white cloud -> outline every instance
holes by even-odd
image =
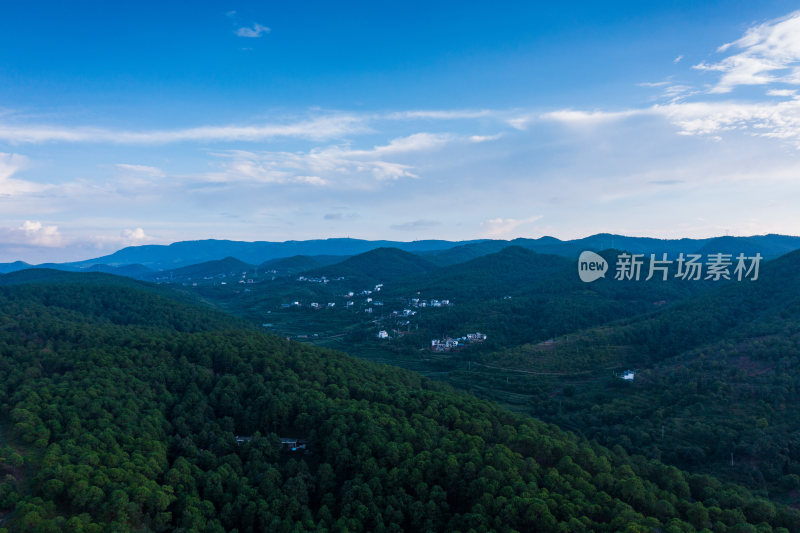
[[[673,63],[677,64],[678,63],[682,60],[684,56],[683,55],[679,55],[673,59]]]
[[[54,225],[45,226],[39,221],[34,221],[26,220],[18,229],[24,233],[25,239],[25,243],[38,246],[53,247],[62,246],[63,240],[58,230],[58,227]]]
[[[541,219],[543,215],[535,215],[530,217],[522,219],[508,218],[496,218],[487,220],[481,223],[481,226],[485,228],[484,235],[489,238],[503,239],[515,236],[521,236],[515,233],[517,230],[522,228],[526,225],[531,224]]]
[[[318,176],[294,176],[294,182],[299,183],[303,183],[316,186],[323,186],[327,185],[327,181],[322,178]]]
[[[753,136],[780,139],[790,142],[800,149],[800,98],[782,101],[748,102],[729,101],[713,102],[677,102],[640,109],[633,109],[620,112],[607,112],[567,110],[555,111],[543,114],[542,118],[573,126],[587,127],[598,126],[607,126],[614,122],[636,117],[661,117],[678,127],[677,133],[684,135],[718,135],[725,132],[738,132]]]
[[[454,140],[455,136],[448,134],[417,133],[408,136],[392,139],[388,144],[376,146],[369,150],[350,150],[346,151],[348,157],[371,157],[405,153],[437,149]]]
[[[738,133],[756,137],[780,139],[800,148],[800,100],[795,89],[780,87],[767,89],[766,95],[790,98],[782,101],[768,100],[757,101],[731,100],[702,101],[696,98],[700,92],[692,86],[668,81],[641,83],[640,86],[660,88],[667,104],[620,111],[589,111],[566,109],[544,113],[541,118],[575,126],[608,126],[614,122],[634,117],[663,117],[678,128],[677,133],[685,136],[706,135],[722,140],[722,133]],[[765,85],[777,83],[800,85],[800,10],[786,16],[752,27],[740,39],[717,48],[720,53],[737,51],[717,63],[694,65],[693,69],[720,73],[718,81],[707,93],[729,93],[739,85]]]
[[[114,166],[125,173],[150,177],[162,177],[165,175],[162,169],[152,166],[133,164],[123,164],[121,163]]]
[[[754,136],[781,139],[792,142],[800,149],[800,100],[752,103],[728,102],[693,102],[654,107],[652,111],[663,116],[681,128],[679,133],[686,135],[707,135],[730,131],[739,131]]]
[[[788,89],[773,89],[769,90],[765,93],[769,96],[795,97],[798,90]]]
[[[527,113],[521,115],[515,116],[507,119],[506,122],[508,125],[517,130],[522,131],[526,130],[532,121],[533,122],[537,117],[537,115],[532,113]]]
[[[222,164],[222,171],[210,173],[205,176],[210,181],[225,182],[248,181],[264,183],[289,184],[293,183],[319,186],[330,185],[359,188],[370,187],[369,183],[376,181],[392,181],[404,178],[419,178],[413,165],[402,160],[408,156],[419,153],[439,150],[452,143],[479,142],[490,140],[495,137],[464,137],[446,134],[416,133],[408,136],[395,138],[385,144],[366,149],[355,149],[347,145],[336,145],[314,148],[305,152],[269,152],[233,151],[213,154],[228,160]]]
[[[715,63],[701,63],[692,67],[698,70],[720,72],[721,76],[718,82],[709,92],[714,93],[727,93],[741,85],[763,85],[777,82],[791,84],[800,84],[800,10],[778,19],[772,20],[751,28],[738,40],[720,46],[717,51],[724,54],[733,48],[740,51]]]
[[[28,193],[42,191],[45,187],[32,182],[18,179],[11,177],[20,170],[28,166],[29,162],[28,158],[19,154],[5,153],[0,152],[0,197],[7,196],[13,196]]]
[[[252,28],[248,27],[241,27],[236,30],[236,35],[240,37],[253,38],[259,38],[262,34],[271,32],[270,27],[266,27],[260,24],[255,23]]]
[[[385,118],[392,120],[429,119],[444,120],[472,119],[495,116],[499,113],[495,110],[470,110],[466,109],[464,110],[416,110],[402,111],[386,114]]]
[[[641,111],[635,110],[613,111],[615,112],[601,111],[584,111],[569,109],[548,112],[541,115],[542,119],[554,121],[577,126],[596,126],[601,124],[631,117],[641,113]]]
[[[477,143],[493,141],[497,140],[503,137],[503,134],[496,134],[492,135],[474,135],[468,137],[471,142]]]
[[[284,137],[317,140],[328,139],[365,131],[365,117],[348,114],[336,114],[308,119],[292,123],[251,125],[207,126],[174,130],[132,131],[107,129],[91,127],[69,127],[30,125],[0,124],[0,140],[14,144],[52,142],[108,143],[121,144],[164,144],[180,142],[253,141]]]
[[[138,227],[134,229],[126,229],[122,231],[121,235],[121,240],[123,244],[128,245],[132,245],[141,244],[145,242],[153,241],[153,238],[146,234],[142,227]]]
[[[645,82],[637,83],[637,86],[648,88],[660,88],[661,92],[658,98],[665,99],[670,102],[675,102],[683,100],[700,92],[693,86],[687,84],[674,82],[671,77],[666,80],[658,82]]]
[[[662,87],[670,85],[671,81],[661,81],[659,82],[643,82],[637,83],[637,86],[643,87],[650,88]]]

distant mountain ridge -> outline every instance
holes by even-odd
[[[441,266],[451,265],[488,254],[497,252],[508,246],[513,245],[544,254],[558,255],[572,259],[577,257],[584,250],[599,251],[609,249],[617,249],[632,253],[651,254],[675,256],[680,253],[723,253],[751,255],[758,252],[766,259],[773,259],[800,248],[800,237],[773,234],[743,237],[724,236],[702,239],[661,239],[645,237],[633,237],[610,234],[597,234],[583,238],[564,241],[551,237],[544,237],[537,239],[518,238],[509,241],[497,240],[488,240],[461,244],[445,250],[419,253],[429,260]]]
[[[71,264],[79,268],[98,263],[116,266],[134,263],[139,263],[154,269],[176,268],[230,256],[249,264],[260,264],[269,260],[301,255],[311,256],[320,255],[355,255],[383,247],[394,247],[410,252],[421,252],[446,249],[451,247],[477,241],[467,241],[455,242],[440,240],[426,240],[409,242],[373,241],[345,238],[298,241],[272,242],[263,241],[251,242],[219,240],[182,241],[167,245],[149,245],[128,247],[107,256]]]
[[[520,238],[511,240],[478,239],[465,241],[425,240],[406,242],[380,240],[374,241],[345,238],[340,238],[277,242],[260,241],[252,242],[221,240],[182,241],[167,245],[148,245],[127,247],[107,256],[70,263],[33,265],[20,261],[0,264],[0,274],[38,266],[72,271],[99,270],[111,273],[146,278],[149,270],[156,271],[170,270],[187,266],[231,257],[250,265],[262,265],[271,261],[300,256],[323,258],[355,256],[379,248],[394,248],[421,256],[437,266],[448,266],[496,252],[513,245],[544,254],[558,255],[572,259],[584,250],[616,249],[645,254],[712,253],[751,254],[758,252],[766,259],[772,259],[800,248],[800,236],[793,236],[772,234],[743,237],[724,236],[704,239],[661,239],[646,237],[633,237],[602,233],[579,239],[563,240],[548,236],[535,239]],[[289,270],[295,272],[303,268],[315,268],[309,260],[301,260]],[[329,259],[322,264],[331,264]]]

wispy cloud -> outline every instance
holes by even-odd
[[[351,114],[337,114],[316,117],[296,122],[248,125],[206,126],[172,130],[132,131],[89,127],[68,127],[44,125],[19,125],[7,123],[0,123],[0,140],[13,144],[53,142],[135,144],[165,144],[182,142],[257,141],[283,137],[304,139],[319,140],[341,137],[348,134],[365,131],[365,117]]]
[[[671,81],[664,80],[666,81],[652,82],[643,82],[637,83],[637,86],[648,88],[654,88],[667,86],[671,84]]]
[[[440,226],[441,222],[433,220],[421,219],[407,222],[393,225],[390,226],[391,229],[401,231],[419,231],[431,229]]]
[[[800,100],[787,100],[789,101],[744,103],[738,102],[693,102],[654,107],[653,112],[662,115],[681,128],[679,133],[685,135],[706,135],[732,131],[740,131],[753,136],[788,140],[800,148]]]
[[[385,118],[393,120],[433,119],[438,120],[450,120],[471,119],[496,116],[500,113],[496,110],[482,109],[484,110],[478,110],[462,109],[464,110],[417,110],[399,111],[386,114]]]
[[[375,146],[371,149],[365,150],[348,150],[344,153],[346,157],[366,157],[370,158],[375,157],[436,149],[448,143],[453,141],[456,137],[450,134],[435,134],[422,132],[403,137],[392,139],[388,144]]]
[[[355,213],[347,213],[335,212],[333,213],[327,213],[323,215],[323,219],[327,221],[337,221],[354,220],[360,217]]]
[[[643,113],[639,110],[607,111],[586,111],[570,109],[565,109],[542,113],[541,119],[554,121],[577,126],[596,126],[604,123],[616,121],[632,117]]]
[[[282,184],[333,185],[358,188],[369,187],[376,181],[392,181],[404,178],[419,178],[412,164],[405,162],[403,158],[411,154],[440,150],[449,144],[483,142],[489,139],[477,139],[449,134],[435,134],[422,132],[390,140],[387,144],[377,145],[367,149],[355,149],[346,144],[314,148],[305,152],[272,152],[232,151],[215,154],[227,160],[222,165],[222,171],[207,174],[206,178],[211,181],[226,182],[247,181]]]
[[[543,215],[535,215],[524,219],[506,218],[495,218],[484,221],[481,225],[484,229],[484,235],[489,238],[508,238],[514,236],[515,232],[522,229],[527,225],[531,224],[541,219]],[[530,234],[523,231],[522,234]]]
[[[683,58],[685,56],[681,55],[679,55],[673,59],[673,63],[676,64],[680,62]]]
[[[151,166],[134,164],[125,164],[121,163],[114,166],[123,172],[131,174],[147,176],[148,177],[161,177],[165,175],[163,170],[159,168]]]
[[[647,182],[654,185],[660,185],[664,186],[673,185],[678,185],[683,183],[685,181],[677,179],[662,179],[658,180],[651,180]]]
[[[766,94],[769,96],[790,97],[797,97],[797,90],[791,89],[769,89]]]
[[[253,38],[258,38],[263,34],[271,32],[270,28],[257,23],[250,27],[241,27],[236,30],[236,35],[240,37]]]
[[[752,102],[725,101],[719,102],[678,102],[665,105],[657,105],[647,108],[627,110],[622,112],[608,112],[565,110],[546,113],[542,118],[572,126],[591,127],[607,125],[613,122],[631,118],[648,116],[665,118],[677,127],[677,133],[681,135],[718,135],[725,132],[738,132],[758,137],[774,138],[789,141],[800,149],[800,99],[778,101]]]
[[[0,197],[5,196],[12,196],[20,194],[42,191],[45,187],[44,186],[28,181],[18,179],[11,177],[20,170],[28,166],[29,162],[27,157],[17,154],[0,152]]]
[[[521,121],[528,120],[530,114],[504,110],[461,110],[457,109],[382,113],[329,112],[310,113],[306,118],[278,118],[277,122],[243,124],[211,125],[183,128],[134,131],[130,130],[93,126],[23,123],[12,113],[0,116],[0,142],[6,142],[12,145],[61,142],[66,143],[103,143],[125,145],[157,145],[186,142],[255,142],[283,138],[319,141],[340,138],[350,135],[367,133],[386,124],[386,121],[436,121],[447,122],[457,119],[472,121],[487,118],[498,125],[512,124],[515,118]],[[495,137],[478,135],[473,137],[474,141],[489,140]],[[128,169],[133,170],[134,165],[129,165]],[[446,134],[426,134],[442,136]]]
[[[692,67],[698,70],[719,72],[722,76],[709,92],[714,93],[727,93],[741,85],[762,85],[774,83],[800,84],[800,10],[786,16],[772,20],[751,28],[740,39],[720,46],[717,51],[723,53],[733,49],[740,51],[715,63],[702,62]]]

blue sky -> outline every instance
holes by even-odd
[[[280,240],[347,236],[371,239],[577,237],[603,232],[664,237],[800,233],[800,97],[800,15],[792,2],[490,2],[387,3],[277,2],[9,2],[0,5],[0,260],[59,261],[93,257],[130,245],[197,239]]]

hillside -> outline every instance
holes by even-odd
[[[127,325],[154,326],[182,331],[199,331],[207,329],[243,328],[250,329],[247,322],[220,311],[198,299],[195,294],[103,273],[75,273],[44,269],[29,269],[0,276],[0,291],[8,301],[16,301],[22,309],[20,316],[29,316],[33,312],[30,306],[47,306],[76,313],[74,320]]]
[[[419,255],[439,266],[449,266],[461,263],[489,254],[498,252],[509,246],[509,241],[499,240],[488,240],[486,241],[478,242],[461,245],[445,250],[440,250],[420,253]]]
[[[151,279],[170,281],[203,280],[203,279],[236,277],[241,278],[243,274],[249,272],[252,274],[254,267],[233,257],[227,257],[223,259],[204,262],[175,269],[158,272],[151,275]]]
[[[761,265],[759,281],[720,283],[671,279],[622,282],[608,279],[585,285],[576,278],[574,261],[512,246],[497,253],[384,285],[379,297],[384,305],[365,315],[366,296],[355,298],[355,311],[342,308],[341,292],[354,287],[296,283],[273,285],[224,300],[227,310],[271,324],[271,329],[322,345],[344,349],[353,355],[417,370],[593,438],[697,472],[710,473],[763,490],[779,500],[799,503],[794,475],[800,476],[797,432],[789,405],[798,402],[794,375],[800,375],[797,365],[800,281],[800,251]],[[487,341],[448,353],[431,353],[430,339],[461,336],[476,330],[488,334]],[[410,298],[449,300],[450,306],[423,309],[410,304]],[[312,301],[335,301],[336,308],[317,311],[307,306]],[[628,368],[636,371],[635,383],[623,383],[619,375]],[[300,300],[305,307],[280,310],[280,301]],[[415,315],[392,317],[392,310],[412,309]],[[268,299],[280,287],[284,300]],[[390,339],[377,339],[378,330],[389,331]],[[617,251],[602,252],[610,262]],[[733,451],[736,469],[729,468]]]
[[[277,531],[284,530],[411,531],[586,531],[693,530],[738,531],[748,522],[759,525],[759,531],[800,531],[800,513],[757,498],[742,488],[702,476],[690,476],[660,463],[609,450],[397,368],[368,364],[336,352],[324,351],[195,317],[205,314],[148,293],[101,283],[50,284],[34,283],[0,288],[0,418],[0,528],[45,531]],[[310,453],[287,451],[280,438],[303,438]],[[153,307],[164,309],[154,319],[148,314]]]
[[[495,298],[512,293],[517,294],[523,291],[533,292],[550,287],[552,291],[557,289],[553,286],[576,281],[574,260],[552,255],[539,254],[519,246],[506,246],[497,252],[485,254],[468,261],[445,267],[429,275],[417,276],[414,280],[402,281],[400,291],[414,290],[427,291],[434,290],[450,294],[455,298]],[[409,273],[408,278],[413,278],[415,273]]]
[[[112,274],[119,276],[124,276],[142,280],[152,278],[154,271],[148,268],[143,265],[137,264],[124,265],[117,267],[101,264],[97,264],[82,270],[84,271],[95,272],[102,272]]]
[[[460,264],[438,268],[423,263],[423,273],[412,274],[419,266],[419,259],[400,253],[377,252],[340,263],[353,268],[342,268],[337,265],[304,273],[303,278],[264,280],[242,290],[232,287],[198,287],[198,293],[229,311],[287,335],[302,339],[315,339],[327,346],[342,349],[356,355],[419,369],[420,351],[430,352],[431,339],[462,336],[476,331],[488,334],[488,340],[479,346],[471,346],[470,351],[489,352],[531,342],[539,342],[580,329],[644,313],[652,313],[709,289],[709,283],[676,280],[584,283],[577,278],[575,261],[514,246]],[[459,358],[441,359],[426,369],[441,372],[461,363]],[[394,333],[391,340],[377,340],[377,333],[381,330]],[[379,281],[384,284],[379,292],[369,293]],[[328,284],[312,276],[328,276]],[[606,251],[609,261],[615,252]]]
[[[632,453],[641,453],[693,471],[711,472],[797,503],[800,484],[800,436],[793,411],[787,407],[800,401],[800,359],[800,252],[794,252],[762,265],[759,281],[727,284],[655,313],[584,331],[574,331],[550,345],[532,344],[504,350],[484,357],[482,361],[494,368],[507,369],[496,376],[532,376],[526,381],[533,413],[609,445],[620,444]],[[633,383],[622,383],[608,368],[637,370]]]
[[[262,263],[259,267],[262,271],[269,272],[273,272],[278,275],[292,275],[341,262],[347,258],[346,256],[330,255],[321,255],[313,256],[297,255],[289,257],[274,259]]]
[[[676,281],[631,281],[585,284],[577,278],[575,261],[554,255],[540,254],[518,246],[510,246],[497,253],[485,255],[464,263],[441,268],[427,275],[407,277],[383,288],[382,298],[388,300],[416,295],[421,298],[449,299],[454,305],[442,313],[428,313],[420,321],[418,336],[431,338],[444,334],[463,334],[473,330],[489,334],[489,341],[481,346],[484,351],[503,348],[533,341],[538,342],[579,329],[643,313],[652,313],[664,305],[668,306],[707,290],[709,285],[701,282],[691,283]],[[602,253],[611,261],[616,252],[610,250]]]
[[[31,268],[31,266],[29,263],[22,261],[16,261],[11,263],[4,263],[0,264],[0,274],[3,274]]]
[[[419,256],[396,248],[379,248],[349,258],[335,264],[303,272],[305,277],[320,277],[325,276],[330,279],[340,277],[362,280],[369,282],[387,282],[417,275],[424,275],[431,272],[437,268],[434,264]]]

